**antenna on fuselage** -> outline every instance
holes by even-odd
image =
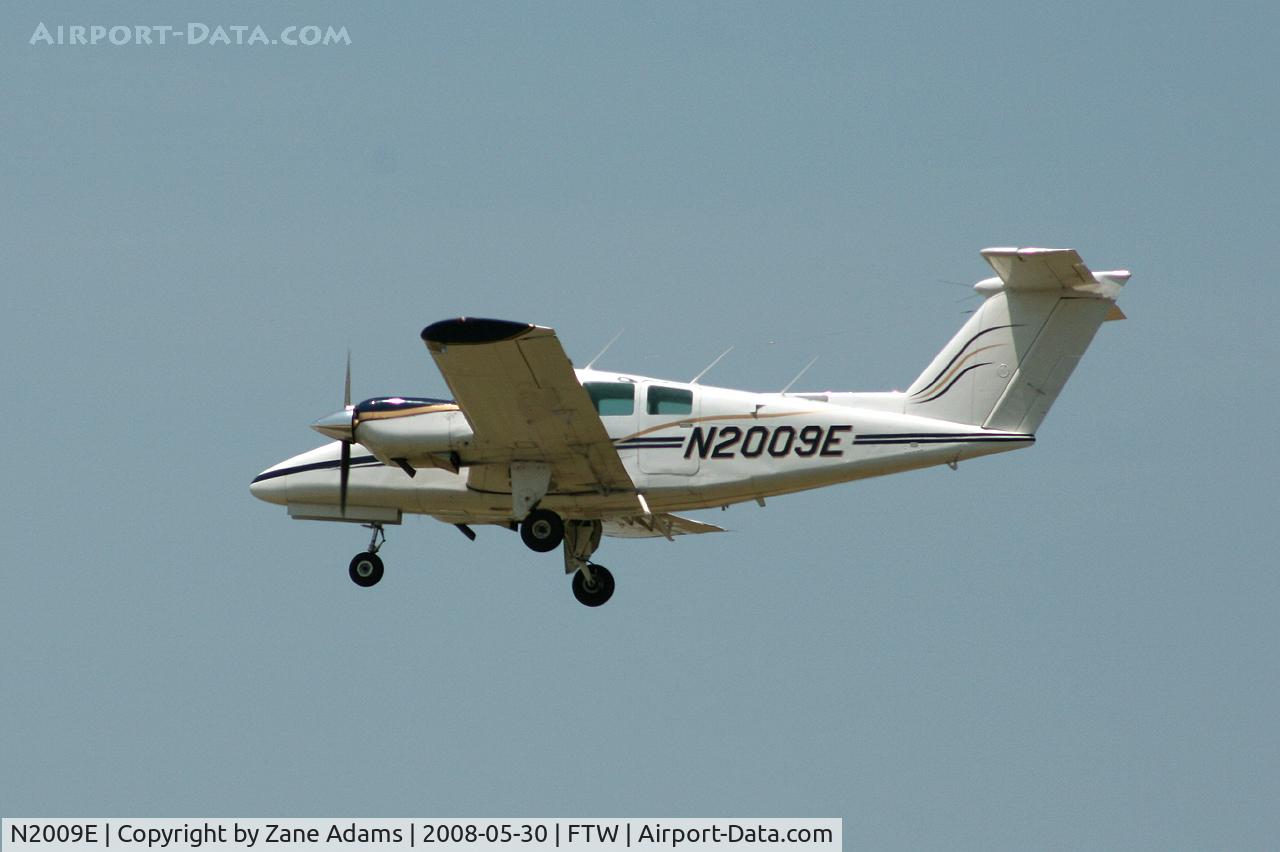
[[[723,352],[705,368],[692,379],[690,380],[689,384],[697,384],[699,380],[735,348],[731,346]]]
[[[621,337],[625,330],[624,328],[619,330],[619,331],[586,365],[583,369],[592,369],[595,362],[601,358],[613,344]]]
[[[806,372],[818,361],[821,356],[817,355],[811,360],[805,366],[779,393],[784,396]]]

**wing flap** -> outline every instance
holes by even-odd
[[[668,513],[661,513],[656,515],[646,516],[641,515],[613,518],[603,522],[603,535],[622,538],[648,538],[663,537],[670,538],[677,535],[702,534],[727,531],[715,525]]]

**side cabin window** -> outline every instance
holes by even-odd
[[[693,395],[691,390],[654,385],[649,387],[647,401],[647,413],[653,415],[687,415],[692,413],[692,403]]]
[[[600,382],[588,382],[583,384],[600,416],[611,416],[632,415],[634,410],[635,385],[628,383]]]

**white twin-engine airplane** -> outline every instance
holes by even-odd
[[[1074,250],[994,248],[981,252],[998,274],[974,285],[984,302],[905,392],[755,393],[590,369],[574,370],[552,328],[494,319],[462,318],[433,323],[420,333],[455,400],[384,396],[351,406],[349,365],[346,407],[312,425],[336,442],[285,460],[256,476],[249,489],[261,500],[284,505],[293,518],[363,523],[374,531],[368,548],[350,561],[350,578],[360,586],[373,586],[382,578],[383,524],[399,524],[404,513],[428,514],[474,538],[473,524],[492,524],[518,530],[528,548],[542,553],[562,547],[575,598],[589,607],[604,604],[615,589],[610,571],[590,561],[603,536],[661,537],[721,531],[719,527],[672,513],[740,503],[875,476],[944,464],[1026,447],[1103,320],[1125,318],[1114,302],[1129,271],[1090,272]]]

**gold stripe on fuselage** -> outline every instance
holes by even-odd
[[[461,410],[458,405],[449,403],[419,406],[408,408],[399,408],[390,410],[359,413],[358,418],[361,421],[398,418],[422,414],[457,411]]]

